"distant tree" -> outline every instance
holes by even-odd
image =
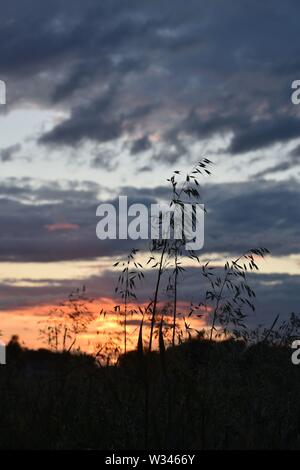
[[[22,354],[23,350],[23,348],[20,342],[19,336],[15,334],[16,335],[12,335],[12,336],[6,347],[7,353],[10,357],[16,358],[20,356]]]

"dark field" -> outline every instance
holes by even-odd
[[[65,353],[54,353],[46,350],[32,351],[23,349],[15,342],[9,344],[7,352],[7,365],[0,367],[0,448],[5,449],[153,449],[300,449],[300,367],[291,364],[291,348],[263,343],[248,347],[241,341],[212,342],[200,339],[193,340],[159,353],[154,352],[143,355],[137,352],[121,357],[117,365],[104,367],[96,365],[92,356]]]

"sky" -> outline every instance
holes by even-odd
[[[8,104],[0,106],[0,329],[6,338],[16,332],[29,345],[37,345],[38,323],[50,308],[66,297],[71,290],[84,284],[98,305],[113,305],[115,274],[111,264],[132,249],[132,242],[114,240],[102,242],[96,238],[96,208],[100,202],[115,202],[119,195],[127,195],[130,202],[143,202],[147,205],[168,198],[167,180],[175,169],[187,173],[203,156],[213,161],[212,175],[201,179],[201,198],[207,210],[205,221],[205,242],[200,258],[218,264],[251,248],[264,246],[272,252],[251,280],[257,293],[257,310],[253,322],[270,324],[278,312],[284,319],[290,312],[299,310],[300,266],[299,182],[300,172],[300,107],[291,102],[292,82],[300,78],[299,1],[214,0],[164,1],[66,0],[62,1],[2,0],[0,24],[0,79],[6,82]],[[190,268],[187,281],[181,285],[180,298],[197,300],[200,288],[197,270]],[[150,271],[147,285],[140,287],[140,302],[149,300],[148,288],[155,279]]]

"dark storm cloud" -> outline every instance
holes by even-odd
[[[105,142],[117,139],[122,133],[122,122],[118,119],[110,118],[109,115],[110,106],[112,106],[112,92],[109,90],[107,94],[102,98],[91,104],[81,106],[73,110],[70,118],[64,121],[52,130],[43,136],[40,140],[41,143],[60,145],[76,145],[86,139],[94,141]]]
[[[284,255],[300,252],[300,221],[299,217],[300,191],[298,182],[293,180],[280,182],[258,180],[239,183],[207,184],[200,188],[201,202],[205,204],[207,211],[205,218],[205,239],[203,252],[215,252],[219,253],[240,254],[251,248],[260,247],[266,247],[275,255]],[[134,198],[134,195],[142,195],[146,198],[153,197],[164,199],[170,197],[167,189],[163,187],[156,188],[138,190],[134,188],[124,188],[123,192]]]
[[[96,216],[96,208],[100,202],[111,202],[118,208],[118,200],[113,196],[108,200],[100,195],[100,187],[92,183],[82,183],[70,182],[65,187],[57,183],[35,187],[30,180],[22,180],[22,184],[16,180],[11,180],[0,186],[0,213],[1,223],[0,246],[0,260],[31,261],[51,261],[89,259],[104,256],[113,256],[127,252],[134,246],[141,249],[148,249],[148,242],[127,240],[113,240],[99,241],[96,236],[96,225],[99,220]],[[251,248],[266,247],[275,255],[287,255],[299,252],[300,228],[299,215],[300,193],[298,183],[293,181],[277,182],[252,182],[245,183],[206,185],[202,188],[202,202],[206,205],[204,253],[217,253],[240,254]],[[151,203],[169,197],[169,191],[163,187],[138,190],[132,187],[122,188],[120,194],[128,196],[128,204],[139,202],[149,207]]]
[[[148,137],[146,136],[141,137],[141,138],[134,141],[132,146],[131,148],[131,152],[133,155],[136,154],[149,150],[152,147]]]
[[[28,0],[21,3],[14,0],[3,5],[0,23],[0,72],[9,84],[11,106],[17,106],[21,102],[37,102],[49,108],[61,108],[70,113],[70,117],[39,138],[42,144],[74,146],[86,140],[107,143],[131,134],[136,138],[131,153],[139,152],[139,159],[149,147],[143,136],[158,132],[167,151],[172,144],[176,149],[168,153],[152,148],[157,160],[169,162],[189,153],[182,141],[183,134],[194,140],[207,139],[216,134],[232,133],[232,140],[227,149],[229,153],[238,154],[269,147],[278,142],[286,142],[300,136],[297,107],[290,103],[291,83],[300,72],[300,63],[297,58],[299,4],[296,0],[265,2],[215,0],[211,2],[191,0],[188,4],[176,0],[171,3],[155,0],[151,2],[123,1],[53,1],[44,6],[37,0]],[[148,109],[141,116],[137,110]]]
[[[300,234],[300,221],[298,216],[300,200],[300,194],[298,182],[294,181],[277,182],[279,183],[258,181],[256,182],[217,185],[212,185],[205,191],[203,196],[208,212],[206,219],[206,238],[205,249],[209,251],[224,251],[237,253],[246,251],[249,247],[266,247],[275,255],[281,255],[299,252],[300,248],[299,240]]]
[[[300,136],[300,119],[292,118],[280,118],[274,119],[262,119],[248,125],[247,128],[236,133],[228,149],[231,154],[239,154],[267,147],[278,142],[285,142],[296,138]]]
[[[100,195],[100,187],[93,183],[86,182],[78,183],[70,181],[66,185],[55,183],[36,186],[29,180],[22,180],[21,185],[18,180],[12,179],[0,185],[0,215],[1,223],[0,246],[0,261],[53,261],[91,259],[98,257],[114,255],[127,252],[132,248],[133,243],[137,247],[143,244],[140,240],[135,243],[130,240],[115,240],[99,241],[96,236],[96,225],[99,220],[96,216],[96,209],[100,202],[112,202],[117,207],[118,201],[113,198],[109,201],[103,199]],[[139,202],[149,205],[156,200],[150,197],[146,198],[139,197]],[[129,196],[128,205],[137,201]]]

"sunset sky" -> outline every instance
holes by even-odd
[[[200,259],[220,265],[226,257],[231,258],[251,248],[265,246],[272,254],[262,263],[260,273],[253,275],[251,281],[257,296],[257,310],[250,322],[270,324],[278,313],[284,318],[293,311],[299,312],[300,268],[299,180],[300,174],[300,107],[291,103],[292,81],[300,79],[299,2],[288,0],[257,1],[253,0],[174,1],[55,0],[48,2],[33,0],[2,0],[0,24],[0,77],[7,85],[7,104],[0,107],[0,328],[6,340],[15,332],[29,345],[37,345],[38,323],[52,306],[64,299],[72,289],[85,285],[98,306],[111,308],[117,301],[113,297],[116,274],[112,267],[115,259],[127,254],[135,242],[114,240],[102,242],[96,238],[96,208],[100,202],[116,200],[119,195],[127,195],[130,201],[148,204],[167,199],[169,190],[166,181],[175,169],[188,172],[203,155],[213,161],[212,175],[202,178],[201,200],[206,207],[204,247]],[[180,289],[180,301],[199,301],[201,286],[196,267],[190,269]],[[140,303],[148,302],[155,275],[149,270],[147,282],[140,286]],[[107,333],[116,327],[107,320],[94,327]],[[146,245],[137,244],[142,251]]]

